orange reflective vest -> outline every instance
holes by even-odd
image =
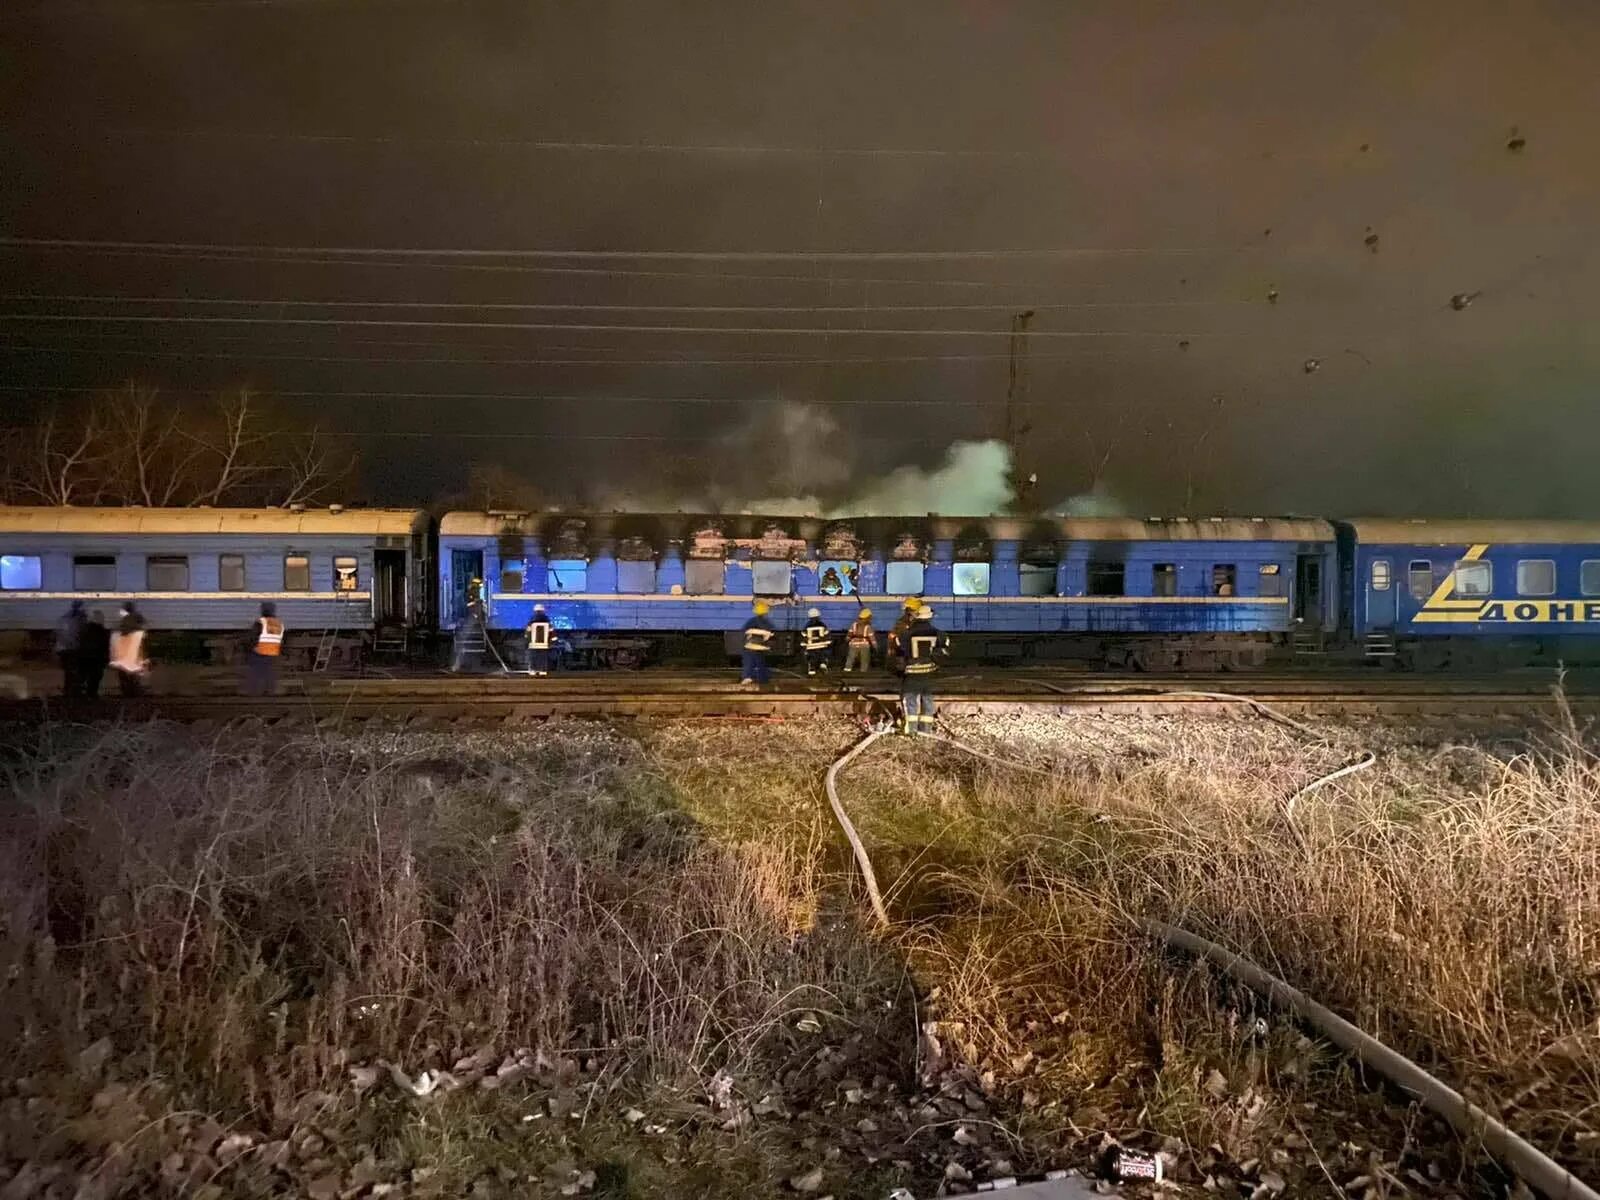
[[[259,619],[260,631],[255,649],[256,653],[265,656],[280,656],[285,630],[283,622],[277,618],[264,616]]]

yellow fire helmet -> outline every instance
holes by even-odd
[[[934,614],[931,607],[924,604],[919,606],[916,610],[915,615],[919,620],[931,620]]]
[[[870,619],[872,615],[872,611],[868,608],[862,607],[858,614],[858,619]]]
[[[905,610],[914,612],[921,604],[920,598],[914,597],[908,597],[904,602],[903,606]]]
[[[756,616],[764,616],[768,615],[770,608],[766,602],[758,601],[753,604],[753,611]]]

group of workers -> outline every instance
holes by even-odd
[[[917,598],[907,598],[901,614],[887,635],[886,666],[901,678],[902,719],[901,732],[913,734],[933,732],[936,705],[932,685],[940,660],[949,655],[949,638],[934,626],[932,609]],[[750,618],[743,627],[741,686],[761,687],[770,680],[770,660],[777,631],[769,619],[770,607],[765,601],[756,601]],[[817,608],[811,608],[801,632],[801,649],[808,677],[828,671],[834,637]],[[868,671],[877,642],[870,609],[862,608],[846,632],[845,672]]]
[[[121,695],[134,696],[141,694],[148,665],[144,655],[145,620],[131,601],[123,603],[115,630],[108,628],[101,610],[88,611],[82,601],[74,601],[55,627],[55,652],[62,675],[62,695],[66,698],[98,699],[106,669],[115,669]]]
[[[108,628],[100,611],[87,611],[83,602],[74,600],[55,628],[55,651],[62,676],[62,697],[97,700],[107,668],[115,671],[121,696],[136,697],[143,694],[151,667],[146,648],[147,622],[132,601],[123,602],[115,630]],[[245,681],[246,695],[270,695],[276,692],[278,663],[286,630],[272,602],[265,602],[248,634],[249,650]]]

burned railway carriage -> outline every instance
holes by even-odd
[[[393,637],[427,619],[429,519],[421,510],[319,509],[0,507],[0,630],[50,630],[74,599],[114,620],[121,601],[132,600],[157,634],[184,633],[226,658],[265,600],[272,600],[289,629],[291,655],[370,643],[380,635]]]
[[[534,604],[542,604],[565,636],[569,651],[598,664],[642,662],[666,646],[697,637],[718,645],[747,618],[753,598],[769,600],[778,629],[791,636],[816,606],[833,629],[842,631],[863,605],[874,609],[880,631],[891,624],[904,597],[923,597],[966,653],[989,659],[1055,658],[1168,669],[1258,665],[1272,644],[1298,629],[1332,633],[1338,622],[1334,528],[1323,520],[1193,520],[950,518],[794,519],[742,516],[449,513],[440,522],[441,625],[448,630],[466,620],[470,581],[482,579],[490,630],[509,637],[528,623]]]

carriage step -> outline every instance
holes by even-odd
[[[1370,633],[1366,636],[1364,650],[1366,658],[1393,658],[1398,654],[1395,639],[1392,633]]]

